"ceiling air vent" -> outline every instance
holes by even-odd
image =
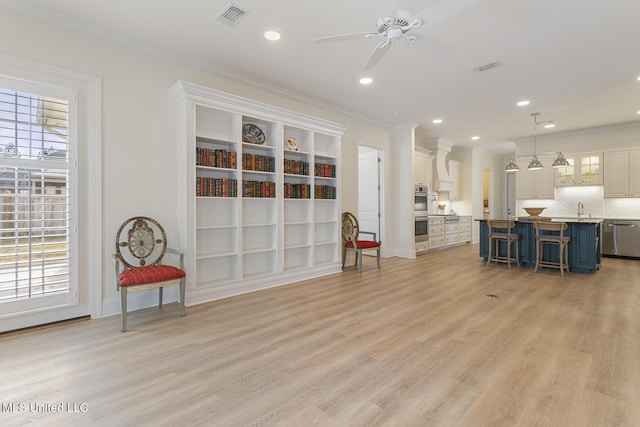
[[[482,65],[479,66],[472,69],[472,71],[479,73],[479,72],[488,71],[499,67],[502,65],[498,60],[494,62]]]
[[[231,3],[218,15],[218,20],[224,22],[228,24],[233,25],[237,24],[248,12],[248,11],[242,8],[235,4]]]

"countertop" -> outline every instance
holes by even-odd
[[[544,219],[548,219],[554,222],[580,223],[586,223],[597,224],[603,222],[604,220],[603,218],[587,217],[548,217]],[[536,221],[532,219],[525,219],[521,218],[519,219],[508,219],[517,222],[525,222],[530,223]],[[489,218],[491,220],[506,220],[503,218]],[[474,219],[477,221],[486,221],[487,218],[483,218],[481,219]]]

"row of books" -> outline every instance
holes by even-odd
[[[316,185],[314,188],[314,195],[315,199],[336,199],[337,196],[336,187],[332,186],[320,185]]]
[[[237,179],[196,177],[196,196],[213,197],[237,197]],[[267,198],[272,198],[276,197],[275,183],[268,181],[242,181],[242,197]],[[295,199],[310,199],[311,195],[311,186],[308,184],[302,184],[284,183],[284,197]],[[314,199],[336,199],[336,186],[316,185],[314,188]]]
[[[267,181],[243,181],[243,197],[264,198],[274,198],[276,195],[275,183]]]
[[[320,177],[324,177],[335,178],[336,176],[336,166],[331,164],[319,163],[315,163],[315,176]]]
[[[311,190],[309,184],[300,184],[284,183],[284,198],[295,199],[309,199],[311,196]]]
[[[237,153],[234,151],[229,151],[221,149],[213,149],[198,147],[196,147],[196,164],[201,166],[236,169]]]
[[[258,171],[265,172],[275,172],[275,157],[245,153],[244,152],[242,165],[244,170]]]
[[[196,177],[196,196],[213,197],[237,197],[237,179],[219,178]]]
[[[284,174],[291,174],[302,175],[309,176],[309,163],[304,161],[287,159],[284,159]]]

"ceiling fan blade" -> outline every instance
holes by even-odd
[[[427,27],[443,20],[471,6],[480,0],[444,0],[431,6],[416,14],[412,19],[422,19],[424,22],[423,26]]]
[[[369,57],[363,68],[364,71],[372,69],[382,58],[388,50],[391,45],[388,41],[384,41],[384,42],[377,46],[373,51]]]
[[[360,32],[356,33],[353,33],[340,35],[328,36],[321,37],[315,38],[311,41],[318,43],[330,42],[343,41],[360,39],[364,39],[367,35],[371,34],[373,35],[377,35],[377,33],[365,32]]]
[[[445,55],[451,51],[451,46],[437,39],[432,38],[424,35],[416,35],[416,40],[411,45],[429,54],[441,56]]]
[[[398,9],[396,5],[396,0],[376,0],[374,1],[378,14],[378,18],[393,17],[397,16]]]

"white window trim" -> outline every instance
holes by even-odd
[[[78,158],[82,168],[78,173],[78,181],[83,183],[77,198],[79,236],[78,239],[79,251],[86,253],[85,262],[78,266],[78,281],[88,282],[90,314],[92,318],[102,318],[102,253],[102,137],[102,106],[101,92],[102,82],[100,77],[19,57],[0,53],[0,74],[12,78],[17,78],[59,86],[62,85],[76,91],[78,97],[77,102],[82,106],[78,110],[77,140],[82,142],[78,147]],[[77,163],[69,167],[79,167]]]

